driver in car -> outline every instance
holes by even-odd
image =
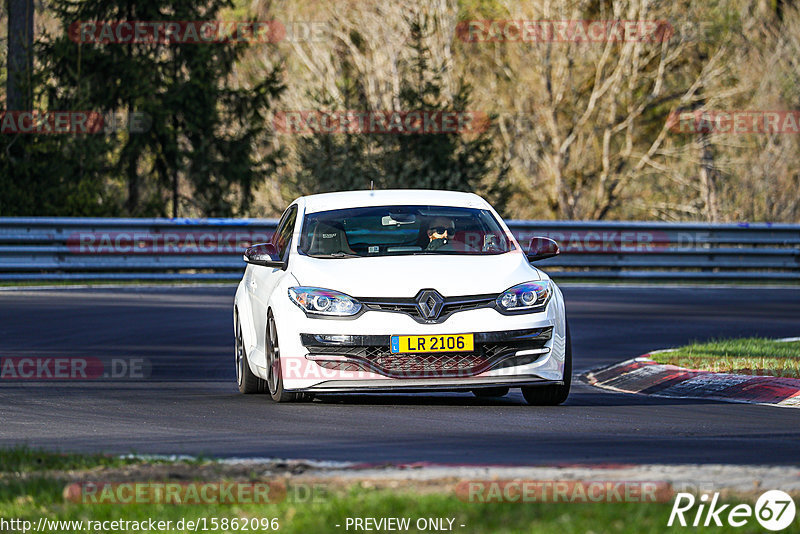
[[[455,234],[455,224],[450,218],[444,217],[435,217],[430,223],[428,227],[427,233],[429,241],[425,251],[433,251],[445,248],[442,250],[451,250],[453,246],[449,243],[453,238]]]

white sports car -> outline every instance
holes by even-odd
[[[439,391],[470,390],[477,396],[501,396],[518,386],[530,405],[558,405],[567,399],[571,381],[571,346],[562,294],[556,284],[529,262],[559,254],[557,244],[546,238],[533,238],[526,253],[494,210],[483,198],[471,193],[423,190],[381,190],[321,194],[298,198],[286,209],[270,243],[255,245],[245,251],[246,270],[236,292],[233,310],[237,383],[241,393],[269,393],[275,402],[310,400],[316,393],[339,392]]]

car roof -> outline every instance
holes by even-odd
[[[408,189],[366,190],[325,193],[301,197],[294,202],[304,203],[306,213],[357,207],[392,205],[433,205],[467,207],[482,209],[491,209],[490,205],[481,197],[473,193],[437,190]]]

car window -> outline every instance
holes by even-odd
[[[297,206],[294,205],[289,207],[282,217],[273,237],[273,242],[278,252],[281,259],[285,261],[287,258],[296,219],[297,211]]]
[[[300,253],[316,257],[339,257],[423,254],[463,254],[478,255],[503,253],[513,250],[514,246],[490,210],[447,206],[370,206],[326,211],[307,214],[304,218],[299,247]],[[447,230],[446,234],[431,231],[432,229]]]

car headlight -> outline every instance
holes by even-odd
[[[308,314],[313,314],[340,317],[351,316],[357,314],[362,308],[361,303],[345,294],[335,291],[326,289],[310,287],[291,287],[288,291],[290,299]]]
[[[517,285],[500,294],[496,300],[496,304],[501,311],[514,312],[525,312],[540,311],[545,308],[552,294],[552,290],[549,281],[540,281],[536,282],[528,282]]]

